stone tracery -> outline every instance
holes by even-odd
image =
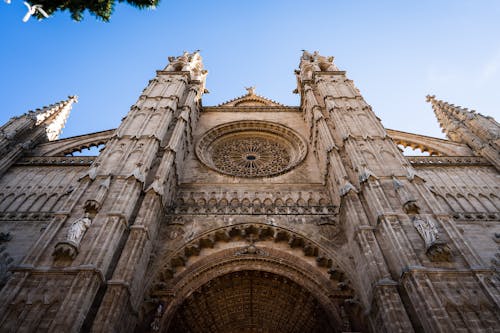
[[[290,155],[285,146],[276,141],[272,141],[266,138],[255,135],[236,138],[231,137],[225,138],[215,146],[212,157],[215,166],[221,171],[225,173],[249,177],[257,177],[277,174],[286,169],[290,162]]]
[[[307,150],[305,143],[300,136],[284,126],[268,122],[254,121],[243,121],[220,126],[208,131],[199,142],[196,151],[199,158],[203,163],[213,169],[225,174],[242,177],[258,177],[275,176],[288,171],[300,163],[305,157]]]

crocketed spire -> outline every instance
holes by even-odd
[[[36,126],[45,125],[48,140],[51,141],[58,139],[66,122],[72,108],[73,103],[79,102],[77,96],[73,95],[74,96],[68,96],[68,99],[43,107],[43,108],[28,112],[28,115],[36,120]]]
[[[436,116],[441,127],[449,139],[456,142],[467,144],[471,149],[489,160],[500,170],[500,158],[499,154],[500,148],[500,124],[491,117],[483,115],[472,110],[451,104],[435,98],[435,96],[427,95],[426,100],[431,103]]]

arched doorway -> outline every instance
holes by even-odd
[[[225,333],[254,332],[270,333],[335,332],[333,325],[319,302],[310,292],[288,278],[268,272],[251,270],[244,270],[223,275],[212,280],[196,290],[188,297],[184,301],[175,313],[171,322],[166,331],[182,333],[191,332],[195,333],[216,332]]]
[[[334,332],[365,331],[361,307],[349,280],[333,259],[311,239],[282,228],[260,225],[244,224],[221,229],[216,229],[194,238],[176,251],[158,259],[157,271],[148,296],[149,303],[145,303],[137,331],[168,332],[211,332],[215,333],[248,332]]]

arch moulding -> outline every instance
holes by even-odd
[[[264,224],[240,224],[220,228],[206,232],[185,243],[176,250],[167,255],[160,257],[152,275],[154,280],[150,281],[149,298],[152,302],[144,305],[142,323],[152,322],[156,313],[161,328],[166,329],[185,300],[215,279],[235,272],[256,271],[274,274],[290,280],[311,294],[326,311],[332,323],[341,327],[346,320],[345,315],[346,307],[349,313],[362,313],[360,304],[356,301],[354,290],[342,267],[346,263],[341,263],[325,251],[316,243],[305,236],[281,227]],[[161,304],[161,316],[158,316],[157,304]]]

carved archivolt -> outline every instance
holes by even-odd
[[[214,283],[221,277],[230,274],[245,274],[252,271],[256,274],[270,274],[277,277],[289,279],[291,283],[296,283],[318,300],[321,307],[329,310],[330,321],[338,326],[342,321],[340,307],[356,296],[346,274],[337,266],[335,261],[317,245],[303,236],[282,228],[261,224],[241,224],[213,230],[189,242],[173,253],[157,260],[161,266],[156,269],[155,279],[152,281],[149,298],[161,301],[163,312],[154,323],[156,327],[166,328],[175,316],[195,290]],[[287,242],[290,249],[282,244],[275,243]],[[229,246],[229,242],[234,242],[234,246]],[[218,246],[218,242],[226,243]],[[304,255],[299,255],[298,249]],[[208,252],[201,252],[206,248]],[[194,261],[189,257],[196,257]]]
[[[307,146],[304,140],[296,133],[290,129],[278,124],[259,121],[242,121],[219,126],[207,132],[197,144],[196,151],[198,158],[208,167],[225,174],[241,177],[262,177],[279,175],[293,168],[303,160],[307,152]]]
[[[157,277],[156,282],[161,284],[168,281],[174,277],[181,267],[185,267],[188,261],[191,256],[198,256],[204,248],[213,248],[217,242],[229,242],[233,240],[249,239],[256,242],[270,240],[277,242],[285,242],[293,249],[302,249],[303,253],[305,257],[314,257],[318,267],[326,268],[331,276],[342,281],[345,276],[334,264],[334,260],[317,245],[303,236],[283,228],[261,224],[240,224],[214,230],[199,237],[191,241],[175,252],[162,260],[165,264]]]

